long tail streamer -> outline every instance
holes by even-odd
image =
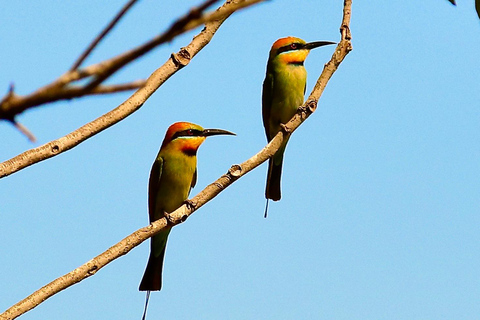
[[[147,291],[146,294],[146,298],[144,310],[142,318],[142,320],[145,320],[146,318],[147,310],[150,294],[151,291]]]
[[[264,218],[267,218],[268,210],[269,199],[266,199],[266,205],[264,214]]]

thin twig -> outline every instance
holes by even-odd
[[[105,28],[92,42],[88,47],[77,60],[73,65],[69,71],[73,71],[77,69],[93,50],[97,46],[99,42],[105,38],[105,37],[113,28],[118,22],[126,13],[138,0],[131,0],[124,5],[124,6],[117,14],[113,19]]]
[[[138,89],[144,86],[147,80],[137,80],[129,83],[110,85],[100,85],[89,91],[85,94],[85,88],[80,86],[70,86],[64,91],[64,95],[65,99],[69,99],[82,96],[95,95],[99,95],[115,93],[123,92]]]
[[[32,143],[36,142],[36,138],[30,130],[26,127],[17,121],[15,120],[11,120],[11,122],[15,127],[16,128],[29,139]]]
[[[169,215],[172,220],[168,223],[179,224],[185,221],[188,217],[234,182],[270,158],[280,148],[282,141],[304,122],[316,109],[318,101],[325,88],[328,81],[346,56],[352,49],[350,32],[345,32],[345,28],[349,29],[350,16],[352,0],[344,0],[344,18],[340,29],[342,38],[330,60],[325,66],[312,92],[304,105],[299,108],[297,113],[285,126],[284,131],[279,132],[262,150],[249,159],[239,165],[233,165],[228,172],[209,185],[194,197]],[[167,226],[167,220],[162,218],[145,227],[141,228],[125,238],[101,254],[74,270],[56,279],[13,306],[0,315],[1,320],[12,320],[35,307],[55,294],[93,275],[99,270],[114,260],[126,254],[141,243],[159,232]]]
[[[222,8],[213,13],[208,14],[204,16],[202,12],[212,4],[219,0],[208,0],[199,6],[190,10],[186,15],[174,22],[168,30],[142,45],[112,59],[106,63],[102,63],[103,70],[100,72],[96,72],[95,77],[86,86],[86,90],[91,89],[100,84],[107,79],[121,68],[152,50],[156,47],[173,39],[177,36],[195,28],[205,23],[205,21],[213,21],[224,18],[240,8],[244,7],[246,2],[247,3],[253,4],[264,0],[251,0],[237,1],[236,4],[231,6],[230,10]]]
[[[116,93],[120,92],[129,91],[140,88],[144,86],[146,82],[146,80],[139,80],[128,83],[112,85],[102,85],[98,86],[92,90],[89,94],[97,94],[95,95],[104,94]]]

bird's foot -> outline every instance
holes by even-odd
[[[290,129],[286,124],[280,123],[281,130],[285,133],[288,134],[290,134],[292,130],[291,131],[291,127]]]
[[[196,206],[196,203],[191,200],[188,199],[184,201],[183,204],[186,205],[187,209],[190,210],[194,210]]]
[[[187,210],[191,212],[195,210],[196,206],[196,203],[193,201],[188,199],[186,200],[182,203],[186,206]],[[184,214],[181,218],[180,221],[183,222],[188,218],[188,214]]]
[[[170,213],[164,212],[164,215],[167,221],[167,224],[174,225],[175,225],[175,220],[174,218]]]

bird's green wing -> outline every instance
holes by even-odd
[[[269,126],[269,122],[271,110],[271,106],[273,97],[273,91],[274,79],[272,73],[267,71],[265,79],[263,83],[262,102],[262,112],[263,122],[266,134],[268,141],[271,141]]]
[[[195,169],[195,170],[191,184],[191,189],[195,187],[197,180],[197,169]]]
[[[152,222],[156,219],[154,219],[156,203],[156,198],[160,182],[162,172],[163,164],[163,159],[159,155],[154,162],[150,173],[148,193],[148,200],[149,212],[150,222]]]

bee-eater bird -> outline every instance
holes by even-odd
[[[206,137],[216,135],[236,135],[231,132],[218,129],[204,129],[198,125],[186,122],[179,122],[171,125],[167,131],[159,152],[153,164],[149,178],[148,205],[150,223],[164,217],[166,213],[170,213],[180,207],[188,197],[191,189],[195,186],[197,178],[197,161],[196,156],[199,146],[205,141]],[[139,287],[139,291],[157,291],[161,289],[162,283],[162,271],[167,239],[172,227],[168,227],[151,238],[151,248],[149,260],[142,280]]]
[[[281,124],[287,123],[294,115],[299,107],[303,104],[306,85],[307,73],[304,66],[304,62],[311,49],[326,45],[335,44],[335,42],[326,41],[322,41],[306,43],[304,40],[294,37],[287,37],[279,39],[273,43],[269,55],[267,66],[265,79],[263,83],[262,109],[263,122],[268,142],[270,142],[281,129]],[[279,149],[269,161],[269,165],[265,193],[268,207],[268,198],[277,201],[281,199],[281,189],[280,185],[283,157],[288,140],[286,137]]]

